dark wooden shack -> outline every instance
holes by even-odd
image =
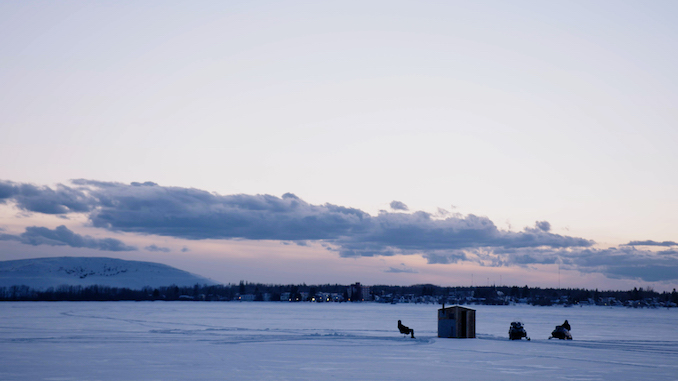
[[[438,337],[445,338],[476,338],[475,325],[475,310],[457,305],[448,307],[442,306],[444,307],[438,310]]]

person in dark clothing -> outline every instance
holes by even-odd
[[[568,320],[565,320],[565,321],[562,326],[564,328],[568,330],[569,332],[571,329],[571,327],[569,323],[568,324]]]
[[[572,336],[570,332],[571,328],[570,324],[566,319],[565,321],[562,325],[556,326],[555,330],[552,333],[550,338],[549,336],[549,339],[553,338],[557,338],[563,340],[572,340]]]
[[[401,323],[401,320],[398,320],[398,328],[400,332],[401,333],[407,335],[407,334],[411,334],[411,338],[415,338],[414,335],[414,330],[406,326]]]

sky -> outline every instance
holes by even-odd
[[[102,256],[164,263],[223,282],[400,284],[557,286],[608,289],[649,288],[671,291],[678,283],[678,154],[675,148],[678,141],[678,4],[672,1],[468,2],[457,1],[231,2],[0,2],[0,260],[61,256]]]

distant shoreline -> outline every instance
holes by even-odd
[[[652,290],[636,289],[624,291],[605,291],[581,289],[558,289],[523,286],[443,287],[429,284],[406,286],[388,286],[384,285],[364,286],[359,283],[349,285],[331,284],[319,285],[276,285],[240,282],[240,284],[179,286],[173,285],[164,287],[135,289],[95,285],[86,287],[66,285],[42,290],[24,286],[0,287],[0,301],[200,301],[223,302],[231,301],[248,302],[290,302],[313,303],[368,302],[392,304],[406,303],[480,305],[510,305],[521,304],[541,306],[560,306],[567,307],[583,305],[615,306],[641,308],[675,308],[678,304],[678,295],[677,291],[659,293]]]

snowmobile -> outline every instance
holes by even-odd
[[[572,340],[572,336],[569,330],[566,328],[562,326],[556,326],[556,327],[552,332],[551,337],[549,337],[549,339],[556,338],[562,340]]]
[[[524,337],[529,341],[530,341],[530,339],[527,335],[526,331],[521,322],[515,321],[516,322],[512,322],[508,332],[509,334],[509,339],[512,340],[519,340]]]

